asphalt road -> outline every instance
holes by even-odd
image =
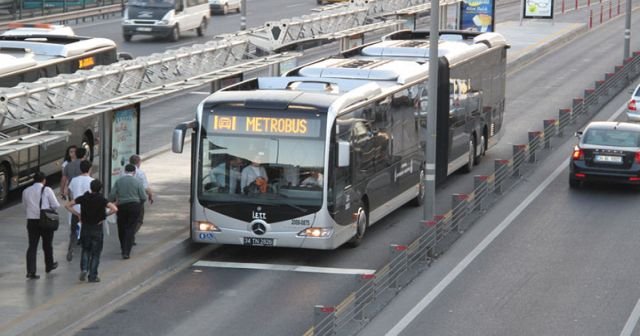
[[[599,235],[606,229],[596,223],[631,220],[634,216],[635,193],[608,189],[594,193],[584,192],[569,196],[563,175],[535,206],[523,213],[522,223],[540,222],[541,227],[523,224],[518,226],[523,233],[516,231],[503,237],[499,248],[490,256],[507,263],[498,263],[487,257],[457,284],[452,293],[442,297],[444,307],[454,307],[455,318],[442,318],[452,313],[437,305],[438,318],[443,320],[434,335],[453,334],[462,335],[521,334],[541,330],[558,332],[536,334],[602,335],[610,333],[588,332],[587,325],[568,330],[563,323],[549,323],[543,310],[551,309],[550,319],[563,312],[566,320],[573,305],[588,306],[580,316],[586,316],[599,309],[595,299],[581,288],[571,290],[573,283],[594,285],[602,278],[610,284],[596,288],[602,294],[618,283],[628,289],[626,301],[619,307],[608,305],[619,317],[600,330],[609,330],[628,315],[630,302],[638,297],[637,290],[629,287],[630,282],[615,281],[635,274],[630,270],[611,280],[607,267],[594,267],[588,264],[591,257],[598,257],[596,265],[600,266],[620,260],[618,253],[630,253],[637,250],[635,234],[627,227],[611,233],[598,242]],[[249,249],[225,246],[206,257],[205,261],[296,265],[319,267],[315,273],[216,268],[197,266],[180,272],[83,329],[80,335],[109,335],[126,332],[145,335],[199,334],[230,335],[299,335],[307,329],[312,318],[312,306],[318,304],[337,304],[355,284],[354,274],[328,274],[321,267],[363,270],[376,269],[387,261],[389,243],[407,244],[419,232],[418,223],[423,210],[406,207],[393,213],[368,231],[364,243],[356,249],[343,248],[333,251],[314,251],[283,249]],[[516,72],[508,74],[507,113],[508,132],[498,146],[490,151],[474,174],[490,174],[493,170],[493,159],[511,157],[511,145],[526,142],[526,131],[540,129],[543,119],[556,117],[558,109],[569,106],[572,98],[581,96],[583,91],[620,63],[622,51],[622,20],[617,20],[594,31]],[[189,119],[202,95],[193,93],[148,107],[168,118],[154,114],[155,123],[146,123],[143,115],[144,132],[159,133],[165,127],[170,130],[179,118]],[[451,193],[470,191],[471,181],[467,175],[453,175],[438,192],[438,209],[447,210]],[[494,299],[491,304],[484,304],[485,296],[499,292],[501,285],[511,290],[503,301]],[[539,278],[545,286],[532,287],[519,297],[518,286]],[[454,322],[467,319],[483,322],[480,329],[474,330],[473,323],[462,323],[458,331],[449,331]],[[597,211],[597,215],[585,223],[592,229],[571,230],[573,224],[585,222],[584,218]],[[480,239],[487,233],[488,227],[483,230],[470,230],[465,239]],[[617,207],[613,218],[606,215],[614,201],[626,203],[624,207]],[[494,316],[503,311],[513,323],[498,327],[502,320]],[[534,312],[526,309],[531,303],[541,311],[535,318],[525,319]],[[405,334],[414,335],[419,330],[429,330],[430,324],[418,326]],[[536,299],[536,292],[549,291],[546,302]],[[557,294],[561,303],[555,311],[551,294]],[[507,18],[519,12],[511,7],[508,13],[498,11]],[[625,250],[610,248],[614,241],[624,245]],[[517,330],[518,320],[529,321]],[[602,204],[603,194],[613,199]],[[592,252],[584,242],[596,244]],[[509,274],[502,280],[492,274]],[[579,203],[578,212],[567,211]],[[571,281],[583,277],[590,278],[582,282]],[[615,266],[612,272],[618,272],[624,266]],[[579,301],[584,294],[592,300]],[[476,318],[478,309],[487,311]],[[618,297],[624,293],[621,289],[614,294]],[[435,324],[436,318],[431,316],[428,321]],[[521,235],[527,236],[525,241],[518,240]],[[485,267],[493,272],[480,272]],[[632,50],[640,47],[635,41]],[[624,95],[617,102],[623,104]]]

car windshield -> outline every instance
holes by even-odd
[[[596,145],[619,147],[640,147],[640,132],[622,130],[606,129],[591,129],[587,131],[582,140],[583,144]]]
[[[175,7],[175,0],[133,0],[135,1],[131,1],[131,5],[135,6],[148,7],[168,8],[172,8]]]

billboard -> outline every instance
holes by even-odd
[[[111,119],[111,129],[110,168],[110,186],[111,188],[117,179],[123,171],[125,165],[129,163],[129,157],[134,154],[138,154],[139,150],[139,119],[140,105],[137,104],[120,109],[114,110]]]
[[[460,22],[459,27],[463,30],[467,30],[483,32],[495,32],[495,0],[463,0],[461,3]]]
[[[553,8],[554,4],[553,0],[523,0],[525,3],[523,7],[524,12],[523,15],[524,18],[534,18],[553,19]]]

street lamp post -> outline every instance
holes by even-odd
[[[631,15],[632,7],[631,0],[626,0],[625,26],[624,35],[624,52],[623,61],[628,58],[630,57],[630,47],[631,25]]]
[[[438,51],[439,29],[439,0],[431,0],[431,12],[430,16],[431,22],[430,28],[428,94],[428,109],[425,139],[425,155],[426,159],[425,168],[424,220],[431,220],[435,214],[435,202],[436,150],[436,133],[437,111],[437,93],[438,71]]]
[[[241,0],[241,17],[240,30],[246,30],[246,0]]]

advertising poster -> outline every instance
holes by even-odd
[[[461,2],[460,29],[483,32],[491,32],[495,31],[495,0],[464,0]]]
[[[554,4],[553,0],[525,0],[524,11],[524,18],[538,18],[553,19],[553,8]]]
[[[138,111],[135,106],[123,109],[114,111],[112,120],[111,131],[111,177],[110,182],[112,187],[128,162],[131,155],[138,153]]]

